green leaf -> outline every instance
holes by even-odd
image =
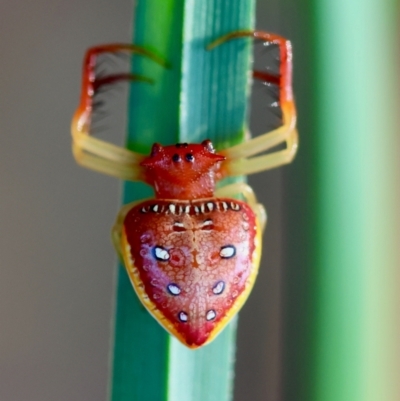
[[[249,29],[253,28],[254,1],[244,0],[186,0],[147,0],[138,2],[135,20],[134,43],[155,51],[168,60],[171,67],[166,70],[146,59],[133,57],[133,72],[149,77],[155,81],[154,85],[137,83],[133,84],[130,98],[127,146],[137,151],[148,152],[153,143],[171,144],[179,142],[198,142],[208,138],[219,148],[224,148],[243,140],[247,113],[248,88],[251,51],[250,39],[239,39],[225,44],[210,52],[204,50],[207,44],[223,34],[240,29]],[[166,401],[229,401],[232,395],[233,365],[236,318],[214,342],[198,350],[190,350],[171,338],[142,306],[136,296],[123,267],[119,266],[118,278],[111,397],[111,401]],[[151,196],[151,190],[141,183],[125,183],[123,199],[124,203]]]

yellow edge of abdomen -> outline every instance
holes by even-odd
[[[256,218],[256,234],[254,239],[254,243],[255,247],[253,252],[251,265],[252,270],[247,280],[245,289],[238,297],[236,301],[232,307],[222,319],[216,325],[214,329],[211,333],[207,341],[204,345],[208,344],[215,339],[218,334],[222,331],[229,322],[239,311],[246,301],[250,294],[255,282],[258,273],[261,256],[262,232],[260,222]]]
[[[124,229],[122,229],[121,242],[121,251],[124,261],[125,267],[133,287],[139,299],[149,312],[157,321],[161,326],[174,336],[186,346],[192,348],[197,348],[196,346],[192,347],[187,344],[181,334],[176,329],[172,323],[171,323],[151,300],[144,290],[144,284],[140,278],[140,274],[137,265],[136,267],[131,255],[131,248],[127,240],[126,234]]]

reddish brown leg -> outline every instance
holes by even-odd
[[[141,179],[141,171],[139,164],[143,156],[99,139],[90,136],[91,128],[90,128],[94,105],[94,97],[103,86],[122,81],[129,81],[136,80],[152,83],[151,79],[133,74],[127,73],[112,74],[107,76],[101,77],[96,77],[96,64],[99,56],[106,53],[118,54],[119,53],[135,53],[149,58],[162,66],[167,67],[167,63],[157,55],[141,47],[128,44],[110,44],[90,48],[85,55],[83,67],[83,79],[79,106],[76,111],[72,122],[73,152],[78,163],[92,169],[122,178],[132,180]]]
[[[269,43],[276,44],[279,46],[280,56],[280,62],[279,77],[267,73],[256,71],[254,73],[255,78],[265,80],[268,82],[278,84],[280,89],[280,98],[279,100],[282,108],[289,107],[295,113],[294,106],[292,88],[292,49],[291,42],[280,36],[273,34],[260,31],[255,31],[253,34],[254,38],[262,40]]]
[[[271,83],[280,86],[280,77],[266,72],[255,70],[253,70],[253,78],[261,81]]]
[[[116,74],[107,76],[100,78],[96,77],[96,64],[99,56],[106,53],[116,54],[119,53],[135,53],[149,58],[165,67],[168,66],[166,62],[156,55],[141,47],[128,44],[109,44],[107,45],[102,45],[90,48],[86,53],[83,66],[83,75],[80,102],[77,113],[85,114],[86,119],[90,119],[90,115],[93,105],[93,98],[100,88],[104,85],[126,80],[135,81],[133,80],[143,81],[151,83],[151,79],[138,75],[127,73]]]

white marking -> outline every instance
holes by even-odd
[[[202,225],[202,227],[209,226],[209,225],[213,225],[213,221],[210,219],[208,219],[204,221]]]
[[[199,214],[199,208],[196,206],[194,206],[195,213],[198,214]]]
[[[158,204],[152,206],[152,211],[154,212],[158,212],[159,206]]]
[[[184,224],[180,222],[175,222],[174,225],[176,227],[184,228]]]
[[[173,295],[175,295],[175,296],[180,294],[181,292],[181,290],[178,285],[172,283],[167,286],[168,291]]]
[[[170,204],[169,207],[169,211],[170,209],[171,213],[175,214],[176,208],[177,207],[173,204]]]
[[[185,213],[189,214],[190,210],[190,205],[187,205],[185,208]]]
[[[235,247],[231,245],[227,245],[227,246],[222,247],[220,252],[220,256],[223,258],[230,258],[234,256],[236,252],[236,251]]]
[[[187,322],[188,320],[188,315],[184,312],[180,312],[178,315],[179,320],[182,322]]]
[[[209,321],[214,320],[216,316],[216,312],[213,310],[209,310],[206,315],[206,320]]]
[[[219,281],[213,288],[213,290],[212,290],[215,295],[219,295],[220,294],[224,291],[225,285],[226,284],[222,281]]]
[[[221,204],[223,208],[223,209],[225,212],[228,208],[228,204],[225,202],[221,202]]]
[[[236,211],[240,210],[240,207],[237,203],[231,202],[230,205],[232,209]]]
[[[212,212],[214,208],[214,204],[212,202],[208,202],[207,205],[208,208],[210,212]]]
[[[144,207],[142,207],[141,210],[142,213],[147,213],[147,209]]]
[[[201,212],[204,213],[205,213],[205,204],[203,204],[205,203],[201,204],[200,209],[201,207]]]
[[[155,246],[154,250],[156,258],[160,260],[165,261],[169,260],[170,256],[167,250],[163,248]]]

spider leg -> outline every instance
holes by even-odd
[[[282,150],[277,151],[264,155],[248,158],[241,158],[230,160],[229,157],[229,149],[224,152],[220,152],[227,156],[227,165],[223,167],[227,170],[222,172],[225,176],[230,175],[234,176],[241,175],[247,175],[267,170],[291,163],[295,156],[298,148],[298,133],[296,129],[291,130],[293,131],[286,131],[282,136],[282,141],[277,143],[286,142],[286,148]]]
[[[127,180],[142,180],[142,170],[139,165],[145,156],[91,136],[91,128],[92,116],[95,106],[93,97],[106,86],[121,81],[139,81],[153,83],[150,79],[142,76],[126,73],[115,74],[102,77],[96,76],[96,64],[99,55],[107,53],[120,54],[136,53],[149,58],[167,68],[167,63],[158,56],[141,47],[128,44],[110,44],[90,48],[86,53],[83,66],[83,76],[80,103],[73,117],[71,129],[73,141],[73,153],[77,163],[91,169]]]
[[[215,40],[207,48],[211,49],[229,40],[244,37],[252,37],[263,40],[268,43],[278,44],[280,52],[280,65],[279,76],[258,71],[253,72],[253,78],[264,80],[265,82],[277,84],[279,87],[279,101],[282,111],[282,116],[283,122],[282,126],[270,132],[261,135],[255,138],[227,149],[220,151],[227,159],[223,167],[222,176],[249,174],[273,168],[285,164],[290,163],[293,159],[296,153],[298,145],[298,135],[296,129],[296,110],[293,97],[292,88],[292,47],[290,41],[278,35],[260,31],[235,31]],[[286,143],[286,149],[260,156],[252,157],[253,156],[266,151],[282,143]]]
[[[217,189],[215,192],[215,197],[232,197],[239,194],[243,196],[244,200],[248,203],[255,213],[262,232],[263,232],[266,226],[267,220],[267,216],[266,211],[263,205],[257,202],[256,196],[253,190],[250,186],[243,182],[239,182],[237,183],[231,184]]]

